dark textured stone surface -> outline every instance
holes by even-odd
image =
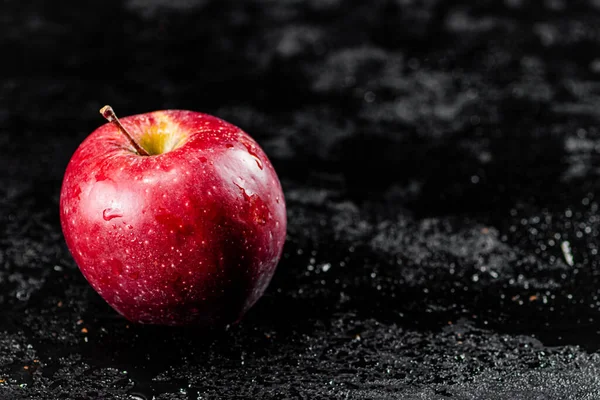
[[[360,3],[344,0],[213,1],[201,0],[153,1],[55,2],[0,2],[0,50],[3,55],[0,98],[0,399],[214,399],[219,398],[304,399],[600,399],[600,299],[598,263],[600,146],[600,5],[599,1],[521,0],[464,2],[375,0]],[[289,208],[289,237],[282,262],[268,292],[240,324],[223,333],[131,325],[113,312],[87,284],[65,248],[58,220],[58,197],[63,170],[76,147],[102,121],[96,110],[108,102],[122,115],[170,107],[210,112],[242,127],[260,142],[281,175]]]

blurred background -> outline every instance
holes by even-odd
[[[600,1],[524,0],[449,1],[445,0],[236,0],[107,0],[100,2],[5,1],[0,1],[0,333],[0,399],[215,399],[219,398],[464,399],[593,399],[600,394],[598,234],[600,51]],[[82,140],[104,122],[97,110],[108,103],[122,116],[169,108],[188,109],[213,114],[241,127],[259,142],[280,174],[288,207],[288,242],[271,287],[241,323],[220,336],[191,329],[169,329],[131,325],[112,311],[84,280],[65,247],[58,218],[58,196],[66,163]]]

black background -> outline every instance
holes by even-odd
[[[551,0],[459,1],[429,0],[277,0],[27,1],[3,0],[0,9],[0,399],[329,399],[600,399],[600,349],[598,236],[600,232],[597,195],[600,166],[600,1]],[[241,127],[259,141],[280,174],[288,206],[289,233],[284,255],[268,291],[240,324],[223,333],[133,325],[121,318],[92,290],[78,270],[64,245],[58,218],[58,198],[64,167],[80,142],[103,122],[97,110],[107,102],[122,116],[170,107],[212,113]]]

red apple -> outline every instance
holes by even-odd
[[[100,111],[111,122],[96,129],[76,150],[65,172],[60,199],[60,219],[67,245],[81,271],[94,289],[119,313],[134,322],[171,325],[198,324],[211,326],[235,323],[262,295],[271,279],[281,255],[286,235],[286,209],[280,181],[266,155],[252,138],[237,127],[210,115],[185,110],[166,110],[131,116],[118,120],[108,105]]]

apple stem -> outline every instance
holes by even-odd
[[[116,125],[119,130],[128,138],[131,144],[139,155],[145,156],[149,156],[150,154],[142,148],[120,122],[111,106],[107,105],[100,109],[100,114],[106,119],[110,122]]]

